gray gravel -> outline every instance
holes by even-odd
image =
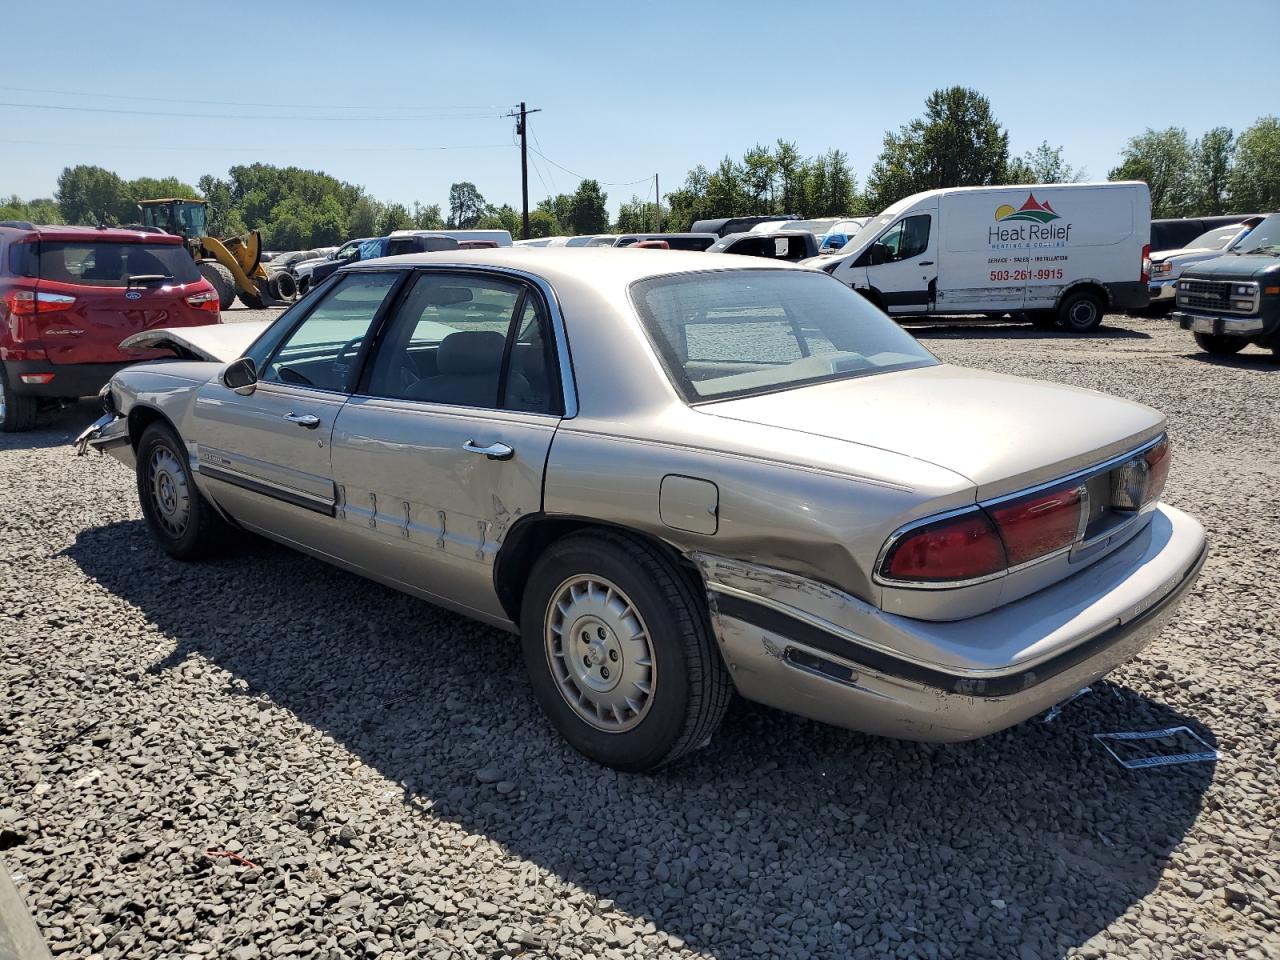
[[[0,481],[7,492],[0,569],[0,850],[56,956],[105,958],[590,957],[1275,957],[1280,954],[1280,749],[1276,480],[1280,475],[1280,364],[1253,349],[1224,362],[1195,353],[1189,337],[1156,320],[1117,318],[1087,340],[999,325],[913,328],[944,359],[1092,387],[1151,403],[1169,414],[1177,446],[1168,499],[1206,522],[1216,549],[1175,625],[1143,656],[1047,725],[1033,722],[974,744],[930,747],[859,736],[739,702],[711,746],[656,777],[621,776],[571,753],[537,712],[509,637],[259,541],[205,567],[175,564],[154,548],[141,521],[130,473],[108,459],[72,457],[66,442],[96,413],[89,403],[46,420],[38,433],[0,439]],[[1120,770],[1089,737],[1094,731],[1148,729],[1186,723],[1226,753],[1222,762],[1135,772]]]

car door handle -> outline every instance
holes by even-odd
[[[320,424],[320,419],[316,416],[308,414],[296,414],[291,412],[285,415],[284,419],[290,422],[308,429],[315,429]]]
[[[491,460],[508,460],[514,455],[513,447],[501,442],[497,442],[484,446],[478,446],[471,440],[467,440],[463,445],[463,449],[468,452],[485,456]]]
[[[934,261],[919,261],[917,266],[930,266],[934,265]]]

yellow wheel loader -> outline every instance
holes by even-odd
[[[261,234],[252,230],[242,236],[220,239],[207,235],[207,202],[202,200],[167,198],[141,201],[138,205],[141,211],[143,227],[182,236],[202,275],[209,280],[219,295],[221,309],[228,309],[237,295],[246,306],[257,309],[293,300],[296,294],[296,281],[287,271],[271,272],[261,260]]]

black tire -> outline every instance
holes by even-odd
[[[1106,306],[1104,298],[1094,290],[1083,290],[1068,295],[1060,303],[1057,310],[1058,322],[1062,328],[1075,333],[1085,333],[1093,331],[1101,325]]]
[[[297,283],[297,296],[301,297],[306,295],[310,288],[311,281],[309,276],[303,276],[298,278]]]
[[[210,555],[222,544],[226,529],[225,521],[204,498],[195,485],[186,448],[168,423],[154,422],[144,430],[137,448],[136,475],[139,500],[147,523],[159,545],[172,556],[180,560],[194,560]],[[161,503],[171,495],[186,497],[187,512],[181,523],[176,523],[174,513]],[[157,479],[161,470],[168,475],[168,482]]]
[[[291,274],[281,271],[271,275],[268,286],[268,291],[273,300],[291,302],[297,294],[297,286]]]
[[[535,564],[525,591],[521,618],[523,651],[535,696],[556,729],[578,751],[601,764],[629,772],[649,771],[671,762],[706,742],[719,726],[732,695],[732,683],[713,638],[704,600],[670,560],[637,539],[610,530],[570,535],[549,547]],[[583,575],[610,580],[628,599],[642,621],[654,664],[645,710],[634,727],[620,732],[599,729],[577,714],[553,673],[547,639],[552,604],[568,581]],[[621,675],[628,665],[617,667]]]
[[[248,308],[258,310],[265,309],[268,305],[265,299],[247,291],[242,290],[238,292],[238,296],[242,303]]]
[[[228,310],[234,302],[235,294],[235,278],[229,269],[217,261],[206,260],[198,262],[198,267],[203,277],[211,283],[218,295],[220,310]]]
[[[1215,355],[1233,355],[1239,353],[1247,345],[1248,341],[1241,338],[1215,335],[1197,332],[1193,334],[1196,343],[1202,350]]]
[[[39,402],[36,397],[16,393],[11,389],[8,378],[2,364],[0,364],[0,401],[3,405],[0,415],[0,430],[7,433],[24,432],[34,429]]]
[[[1057,314],[1051,310],[1035,310],[1031,311],[1027,311],[1023,316],[1035,329],[1040,330],[1049,331],[1058,329],[1059,324]]]

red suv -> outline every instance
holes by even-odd
[[[7,432],[31,429],[41,401],[67,400],[96,393],[118,369],[131,363],[165,355],[162,350],[125,354],[118,345],[128,335],[157,326],[194,326],[221,322],[218,295],[202,276],[180,237],[138,231],[64,226],[38,226],[18,221],[0,221],[0,428]]]

